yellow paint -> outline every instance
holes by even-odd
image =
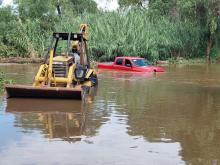
[[[56,78],[52,77],[51,76],[50,82],[52,83],[56,83],[54,82],[59,83],[68,83],[68,78],[60,77],[54,77]],[[43,81],[45,77],[39,77],[40,78],[38,79],[41,83]]]
[[[67,87],[66,85],[67,88],[71,87],[72,82],[73,78],[73,72],[74,66],[72,66],[74,65],[70,66],[67,79]]]
[[[79,41],[73,41],[72,44],[72,48],[74,49],[78,49],[78,47]]]
[[[89,69],[85,77],[87,79],[92,75],[93,71],[92,69]]]
[[[89,30],[88,25],[86,24],[81,24],[80,27],[80,32],[84,33],[83,34],[83,37],[87,40],[88,40]],[[83,30],[84,30],[84,31],[83,32]]]
[[[67,62],[67,61],[71,60],[72,57],[70,56],[57,56],[53,58],[53,61],[56,62]]]
[[[42,74],[45,69],[47,69],[48,66],[46,64],[42,64],[39,69],[37,75],[35,76],[35,80],[33,84],[33,86],[39,86],[40,85],[39,82],[39,78]],[[43,79],[42,83],[44,81]]]
[[[53,61],[53,57],[54,51],[52,48],[50,51],[49,61],[48,72],[48,78],[47,76],[48,80],[47,79],[48,83],[48,86],[50,86],[51,81],[52,77],[52,73]]]
[[[92,86],[92,82],[90,81],[86,81],[82,83],[82,86],[86,86],[91,87]]]

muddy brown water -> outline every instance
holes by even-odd
[[[6,165],[17,164],[30,164],[34,165],[51,164],[104,165],[175,165],[179,164],[200,165],[216,165],[220,163],[220,65],[174,65],[166,67],[167,72],[159,74],[140,74],[99,70],[99,84],[94,96],[89,97],[85,102],[71,100],[19,99],[11,99],[7,100],[4,96],[0,96],[0,164]],[[7,77],[14,79],[15,82],[25,84],[31,84],[36,71],[38,67],[35,65],[5,65],[0,67],[0,71],[4,71]]]

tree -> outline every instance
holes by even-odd
[[[10,44],[10,43],[7,36],[8,36],[9,33],[10,35],[10,31],[15,28],[17,28],[12,25],[12,22],[16,21],[16,16],[13,15],[11,7],[4,7],[0,8],[0,55],[7,56],[11,53],[13,53],[13,49],[14,45]]]
[[[97,12],[98,8],[97,10],[97,5],[95,1],[91,0],[57,0],[57,4],[59,7],[60,12],[61,10],[62,15],[67,16],[67,17],[71,15],[71,16],[73,15],[75,16],[79,14],[83,14],[84,12],[93,13]]]
[[[20,18],[24,20],[28,18],[34,19],[36,18],[45,19],[43,18],[48,17],[55,14],[56,6],[55,7],[55,2],[52,0],[18,0],[13,1],[18,5],[18,10]]]
[[[211,58],[211,56],[212,48],[216,46],[216,45],[220,39],[219,35],[220,21],[219,17],[220,13],[220,0],[213,0],[209,1],[205,0],[187,0],[183,2],[179,1],[180,10],[181,14],[184,19],[189,19],[195,24],[199,25],[202,33],[201,32],[201,37],[202,43],[200,44],[206,43],[205,53],[206,55],[207,62],[210,62]]]
[[[206,58],[208,62],[211,60],[211,56],[212,48],[218,46],[216,45],[220,39],[219,35],[220,21],[219,17],[220,13],[220,0],[183,0],[185,1],[179,0],[149,0],[147,10],[149,10],[150,16],[152,20],[155,20],[164,17],[168,18],[171,21],[189,21],[196,26],[200,27],[200,31],[201,33],[200,38],[201,42],[200,45],[203,50],[204,54],[206,54]],[[147,1],[143,0],[119,0],[120,7],[125,7],[134,5],[137,6],[141,6]]]
[[[44,30],[54,29],[54,27],[55,23],[58,18],[56,12],[56,6],[54,0],[14,0],[14,2],[18,7],[18,12],[19,18],[22,22],[23,23],[29,20],[34,20],[39,19],[43,31]]]
[[[91,0],[70,0],[70,1],[72,4],[73,5],[72,10],[76,11],[76,12],[81,14],[86,11],[89,13],[95,13],[97,10],[97,5],[95,1]]]
[[[220,0],[214,0],[210,1],[204,1],[205,8],[206,6],[207,13],[206,28],[207,38],[207,42],[206,57],[208,62],[210,62],[210,54],[211,50],[215,45],[215,44],[219,38],[218,33],[219,35],[220,22],[219,18],[220,12]]]

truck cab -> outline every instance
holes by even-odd
[[[149,62],[147,62],[144,58],[136,57],[116,57],[114,63],[113,67],[116,69],[122,70],[133,71],[140,71],[136,68],[143,67],[141,68],[148,66],[148,67],[150,66]]]
[[[116,57],[114,62],[113,67],[114,69],[125,70],[132,70],[132,67],[133,65],[130,59],[125,57]]]

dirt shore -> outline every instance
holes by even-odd
[[[0,63],[16,63],[20,64],[27,63],[39,63],[43,62],[44,59],[42,58],[29,58],[15,57],[9,57],[5,58],[0,58]]]

